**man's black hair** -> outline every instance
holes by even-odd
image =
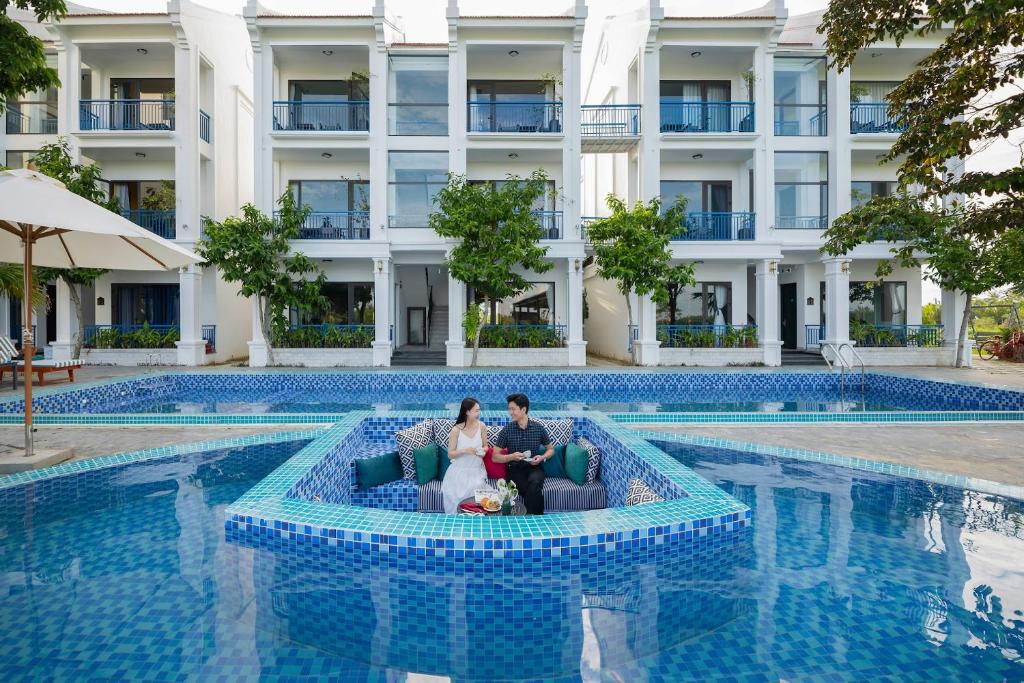
[[[527,396],[522,393],[514,393],[507,396],[506,401],[508,403],[515,403],[519,408],[525,410],[528,414],[530,402]]]

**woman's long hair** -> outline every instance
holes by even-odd
[[[467,413],[480,403],[475,398],[467,397],[462,400],[456,422],[456,424],[460,424],[465,425],[467,421]]]

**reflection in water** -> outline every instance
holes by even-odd
[[[367,562],[364,556],[326,559],[283,554],[272,547],[249,547],[225,540],[223,508],[302,446],[299,442],[231,450],[106,470],[0,494],[0,631],[6,638],[0,680],[126,678],[403,680],[405,670],[453,677],[460,681],[506,679],[657,681],[736,679],[771,680],[872,679],[995,680],[1024,678],[1024,569],[1024,503],[969,491],[776,458],[670,444],[660,446],[754,508],[754,526],[719,544],[684,553],[655,545],[609,562],[572,563],[562,558],[496,561],[486,572],[459,561],[431,569],[394,561]]]

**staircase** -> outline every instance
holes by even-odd
[[[393,352],[391,362],[392,366],[445,366],[447,360],[446,347],[445,343],[448,337],[448,324],[449,312],[447,307],[434,306],[428,332],[428,343],[426,347],[416,346],[397,349]]]
[[[449,310],[448,307],[435,306],[432,315],[430,322],[427,348],[432,351],[444,351],[446,347],[445,343],[448,338]]]
[[[827,364],[819,352],[815,351],[810,351],[787,349],[783,349],[781,353],[781,365],[784,367],[812,367],[821,366],[827,368]]]

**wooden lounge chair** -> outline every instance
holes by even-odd
[[[67,372],[69,382],[74,382],[74,371],[82,367],[81,360],[47,360],[41,359],[32,361],[32,371],[37,377],[39,386],[46,385],[46,375],[53,372]],[[24,360],[17,359],[20,354],[10,339],[0,336],[0,383],[9,367],[13,376],[18,371],[24,374]],[[16,375],[14,379],[16,387]]]

